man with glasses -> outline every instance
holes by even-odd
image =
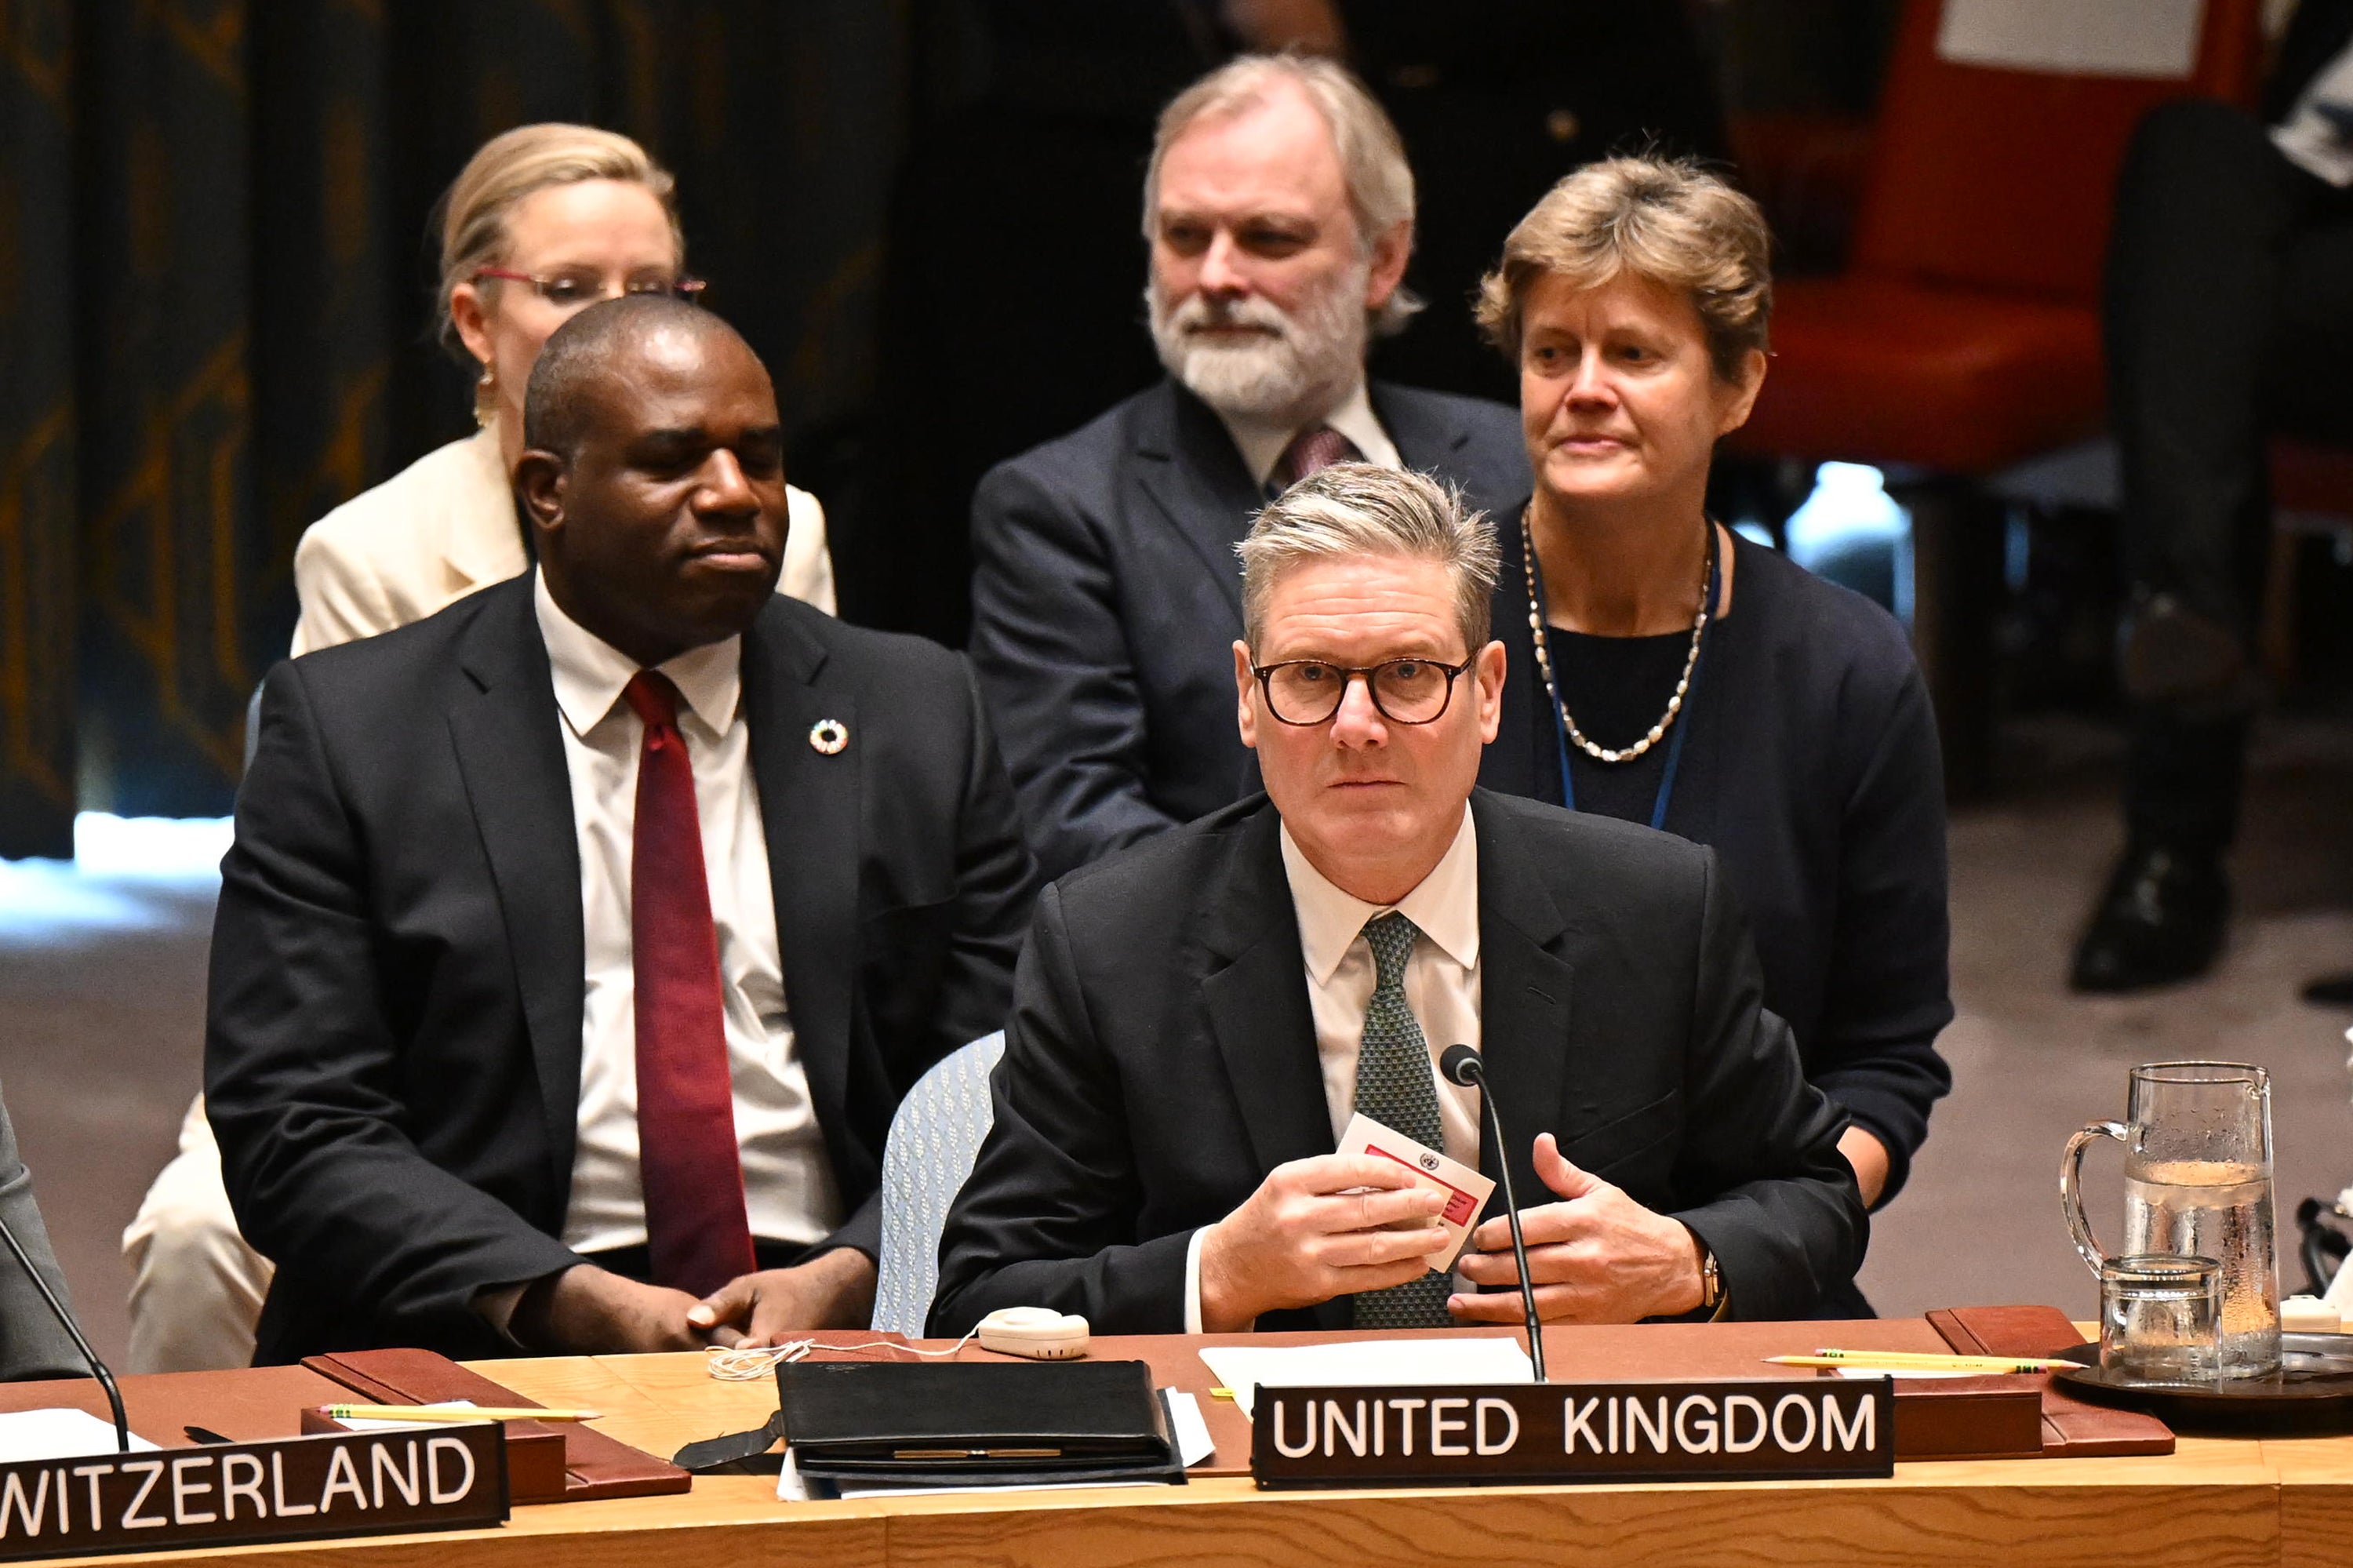
[[[1100,1333],[1516,1323],[1522,1310],[1505,1221],[1492,1211],[1451,1278],[1431,1265],[1437,1198],[1389,1161],[1334,1152],[1356,1112],[1494,1177],[1509,1160],[1519,1192],[1557,1196],[1524,1215],[1538,1309],[1548,1320],[1619,1322],[1685,1314],[1799,1319],[1860,1263],[1868,1222],[1836,1142],[1844,1120],[1805,1080],[1786,1023],[1761,1007],[1759,969],[1711,851],[1653,831],[1474,789],[1482,746],[1495,734],[1505,660],[1487,624],[1498,552],[1486,523],[1424,476],[1343,463],[1304,480],[1263,512],[1242,546],[1245,638],[1232,646],[1240,739],[1257,753],[1267,791],[1066,878],[1044,895],[1018,969],[991,1132],[945,1226],[934,1331],[959,1333],[996,1307],[1035,1304],[1085,1315]],[[1456,1043],[1481,1049],[1513,1147],[1484,1147],[1475,1094],[1440,1079],[1435,1058]]]

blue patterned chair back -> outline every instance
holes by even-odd
[[[939,1244],[948,1210],[969,1173],[993,1120],[989,1077],[1006,1045],[1000,1031],[970,1043],[937,1063],[918,1080],[895,1113],[888,1136],[881,1171],[881,1245],[872,1328],[922,1337],[936,1287]]]

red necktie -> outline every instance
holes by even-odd
[[[704,1297],[754,1266],[734,1121],[721,980],[691,762],[677,720],[679,692],[664,674],[641,670],[623,694],[644,724],[636,800],[632,865],[632,927],[638,1109],[642,1186],[653,1282]]]
[[[1319,424],[1298,432],[1279,457],[1272,477],[1283,490],[1312,474],[1336,462],[1361,460],[1361,451],[1345,436],[1327,426]]]

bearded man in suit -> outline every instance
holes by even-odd
[[[1255,789],[1250,758],[1229,720],[1228,648],[1241,628],[1240,584],[1232,552],[1259,507],[1307,472],[1344,459],[1432,473],[1460,485],[1475,507],[1493,509],[1525,495],[1530,478],[1515,411],[1497,404],[1366,380],[1366,355],[1372,338],[1401,329],[1419,305],[1399,285],[1414,243],[1415,182],[1395,128],[1361,84],[1340,66],[1307,56],[1248,56],[1219,69],[1179,94],[1162,114],[1145,189],[1150,332],[1169,377],[1075,431],[992,469],[975,493],[972,657],[1003,741],[1034,846],[1050,876],[1230,803]]]

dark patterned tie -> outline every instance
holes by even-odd
[[[1276,496],[1307,476],[1337,462],[1361,461],[1362,453],[1347,438],[1327,426],[1319,424],[1299,431],[1279,457],[1270,476],[1270,492]]]
[[[1408,1006],[1403,979],[1419,929],[1402,913],[1392,912],[1369,921],[1363,931],[1377,965],[1377,983],[1366,1013],[1357,1065],[1355,1110],[1432,1150],[1442,1150],[1443,1136],[1432,1065],[1424,1032]],[[1366,1329],[1448,1327],[1452,1321],[1445,1307],[1453,1287],[1451,1276],[1431,1271],[1401,1286],[1353,1297],[1353,1326]]]
[[[676,720],[680,694],[666,675],[641,670],[623,694],[644,724],[636,797],[631,876],[635,1039],[640,1166],[652,1281],[702,1297],[756,1266],[748,1224],[733,1109],[721,978],[691,760]]]

